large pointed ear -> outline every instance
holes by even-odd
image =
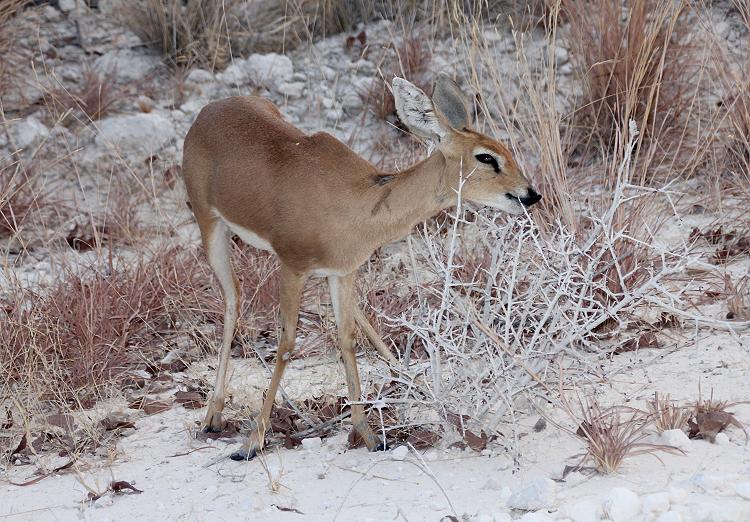
[[[461,90],[455,81],[443,73],[441,73],[436,82],[432,98],[433,103],[437,110],[441,113],[454,129],[462,130],[470,126],[472,121],[470,100]]]
[[[446,135],[447,129],[439,120],[431,100],[423,91],[403,78],[394,77],[392,81],[392,90],[399,119],[414,133],[421,136],[432,140],[439,141]]]

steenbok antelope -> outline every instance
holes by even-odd
[[[461,181],[461,198],[517,215],[541,199],[519,169],[507,148],[492,138],[471,130],[470,102],[453,80],[441,75],[431,98],[405,79],[393,78],[392,87],[399,118],[411,131],[437,144],[430,157],[400,172],[382,172],[331,135],[321,132],[309,136],[284,120],[278,109],[269,101],[256,97],[235,97],[211,103],[203,108],[184,140],[183,173],[189,200],[197,221],[208,260],[220,284],[225,304],[224,332],[215,386],[202,428],[207,431],[221,430],[228,362],[239,313],[238,283],[230,259],[230,233],[255,247],[277,253],[280,260],[280,306],[281,328],[275,369],[257,421],[257,428],[231,458],[237,460],[250,459],[263,447],[272,406],[281,379],[294,347],[301,292],[308,276],[327,276],[351,402],[362,401],[354,344],[356,322],[385,359],[392,363],[396,361],[357,305],[354,291],[356,271],[380,245],[405,237],[416,224],[455,204]],[[361,404],[351,405],[352,424],[371,451],[384,449],[384,444],[369,427]]]

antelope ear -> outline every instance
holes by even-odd
[[[392,81],[392,90],[398,115],[400,119],[413,133],[432,140],[439,141],[446,135],[448,130],[440,121],[437,115],[431,99],[420,89],[403,78],[394,77]]]
[[[443,73],[441,73],[436,82],[432,98],[433,104],[437,109],[446,119],[453,129],[461,130],[470,126],[472,121],[470,100],[461,90],[455,81]]]

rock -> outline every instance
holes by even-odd
[[[506,505],[512,509],[518,509],[528,511],[534,511],[550,507],[553,505],[557,488],[555,482],[546,478],[541,478],[531,482],[521,489],[513,493],[508,499]]]
[[[209,71],[202,69],[198,68],[192,70],[185,79],[186,83],[199,84],[213,82],[215,79],[214,75]]]
[[[716,434],[714,441],[715,444],[719,445],[723,445],[725,446],[731,444],[730,440],[727,434],[722,432]]]
[[[512,518],[511,518],[510,514],[503,512],[493,512],[492,514],[492,518],[493,522],[512,522]]]
[[[156,112],[109,117],[99,122],[99,132],[94,140],[98,147],[116,147],[125,159],[129,161],[139,161],[147,158],[171,142],[175,137],[175,128],[171,121]]]
[[[237,60],[225,68],[225,70],[217,75],[218,80],[229,85],[238,85],[246,83],[249,79],[249,74],[244,60]]]
[[[552,522],[555,520],[550,517],[548,513],[542,511],[538,511],[533,513],[527,513],[518,520],[521,522]]]
[[[333,108],[334,109],[330,109],[325,112],[325,116],[327,120],[334,122],[341,120],[343,117],[343,112],[341,109]]]
[[[671,430],[666,430],[661,433],[659,437],[659,443],[665,445],[674,447],[686,451],[689,449],[690,444],[690,440],[686,434],[681,429],[673,429]]]
[[[301,82],[285,82],[278,85],[277,91],[281,94],[293,98],[297,98],[301,97],[304,91],[305,87],[305,83]]]
[[[68,12],[72,11],[76,8],[77,2],[76,0],[58,0],[57,4],[59,9],[63,12]]]
[[[656,514],[665,512],[669,510],[671,502],[670,499],[670,494],[666,492],[657,493],[646,495],[642,497],[642,508],[644,513]]]
[[[403,445],[394,449],[391,453],[392,457],[396,460],[400,460],[401,461],[405,459],[409,454],[409,450],[407,446]]]
[[[291,60],[286,56],[274,53],[267,54],[253,54],[248,57],[245,65],[250,79],[254,84],[263,86],[269,88],[275,87],[291,80],[294,72]]]
[[[348,92],[342,97],[341,102],[343,108],[350,110],[357,110],[363,107],[363,102],[362,97],[358,93],[354,92]]]
[[[13,126],[13,135],[15,146],[21,149],[25,149],[39,144],[49,137],[49,129],[34,116],[30,116]]]
[[[495,481],[491,476],[480,489],[485,490],[499,491],[503,488],[502,487],[497,481]]]
[[[656,522],[683,522],[683,518],[681,514],[677,512],[673,511],[669,511],[660,515],[656,520]]]
[[[641,511],[641,501],[638,496],[634,492],[627,488],[621,487],[615,487],[603,498],[603,514],[614,522],[623,522],[636,516]]]
[[[569,55],[567,50],[562,47],[555,47],[555,55],[557,63],[560,65],[567,63],[569,59]]]
[[[750,482],[743,482],[735,485],[735,490],[736,494],[745,499],[750,501]]]
[[[113,74],[116,79],[123,81],[141,81],[155,70],[162,65],[159,58],[150,54],[146,54],[129,49],[118,49],[107,52],[95,60],[93,69],[101,75]]]
[[[308,450],[319,449],[322,445],[322,439],[319,437],[312,437],[301,440],[301,442],[304,449]]]
[[[560,511],[562,515],[574,522],[599,522],[598,506],[594,503],[589,501],[581,501],[569,506],[564,506]]]

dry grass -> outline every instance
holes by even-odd
[[[100,74],[92,69],[85,69],[79,84],[74,87],[67,87],[61,84],[45,93],[44,98],[48,109],[54,119],[64,125],[69,126],[74,123],[83,126],[100,119],[113,111],[117,103],[122,101],[128,97],[124,90],[118,86],[116,73],[113,69]]]
[[[661,396],[655,391],[653,399],[647,401],[647,407],[656,429],[659,434],[664,431],[678,429],[682,430],[686,428],[690,414],[689,409],[679,405],[670,399],[669,395]]]
[[[676,454],[684,454],[681,450],[673,447],[642,442],[648,435],[645,429],[650,423],[649,415],[639,410],[620,406],[603,409],[595,399],[589,399],[585,403],[579,399],[579,412],[576,416],[566,403],[567,413],[579,423],[575,435],[584,442],[586,449],[584,457],[593,460],[596,470],[606,474],[616,473],[626,459],[639,455],[650,454],[660,451]]]
[[[0,237],[17,235],[34,211],[43,206],[48,195],[39,176],[32,167],[24,168],[20,162],[15,162],[0,168]]]
[[[395,103],[390,87],[390,81],[395,76],[399,76],[408,80],[427,93],[431,92],[432,78],[430,67],[431,55],[425,44],[423,37],[415,35],[403,37],[400,42],[393,41],[385,46],[385,53],[379,61],[380,65],[380,70],[377,77],[373,79],[372,87],[368,93],[363,93],[369,108],[378,119],[391,122],[397,122],[397,117]],[[406,129],[399,123],[402,130]]]
[[[232,57],[231,35],[228,31],[228,14],[239,1],[233,0],[222,2],[207,0],[137,0],[122,5],[116,12],[118,18],[148,45],[162,53],[173,66],[198,66],[211,70],[223,68]]]
[[[733,413],[728,411],[728,409],[738,405],[748,403],[748,401],[737,401],[733,402],[717,400],[714,399],[712,390],[710,397],[706,400],[699,396],[698,400],[692,405],[692,411],[688,423],[690,429],[688,434],[692,438],[702,438],[708,440],[712,443],[716,441],[716,436],[730,426],[733,426],[743,431],[746,444],[748,440],[748,433],[743,424],[735,418]]]
[[[0,92],[5,84],[15,79],[14,71],[19,60],[19,57],[15,35],[16,27],[13,19],[30,0],[5,0],[0,5]]]
[[[635,120],[642,132],[641,141],[658,140],[661,148],[666,147],[672,139],[679,141],[685,123],[681,118],[688,114],[692,91],[687,75],[693,71],[696,50],[695,43],[686,38],[688,28],[685,16],[686,5],[684,1],[673,2],[664,0],[626,0],[624,15],[607,0],[596,0],[592,3],[580,0],[563,0],[562,5],[567,18],[570,22],[570,35],[567,40],[572,52],[572,58],[580,73],[583,93],[574,116],[573,125],[581,131],[584,151],[595,156],[615,145],[622,147],[624,138],[617,130],[630,120]]]

